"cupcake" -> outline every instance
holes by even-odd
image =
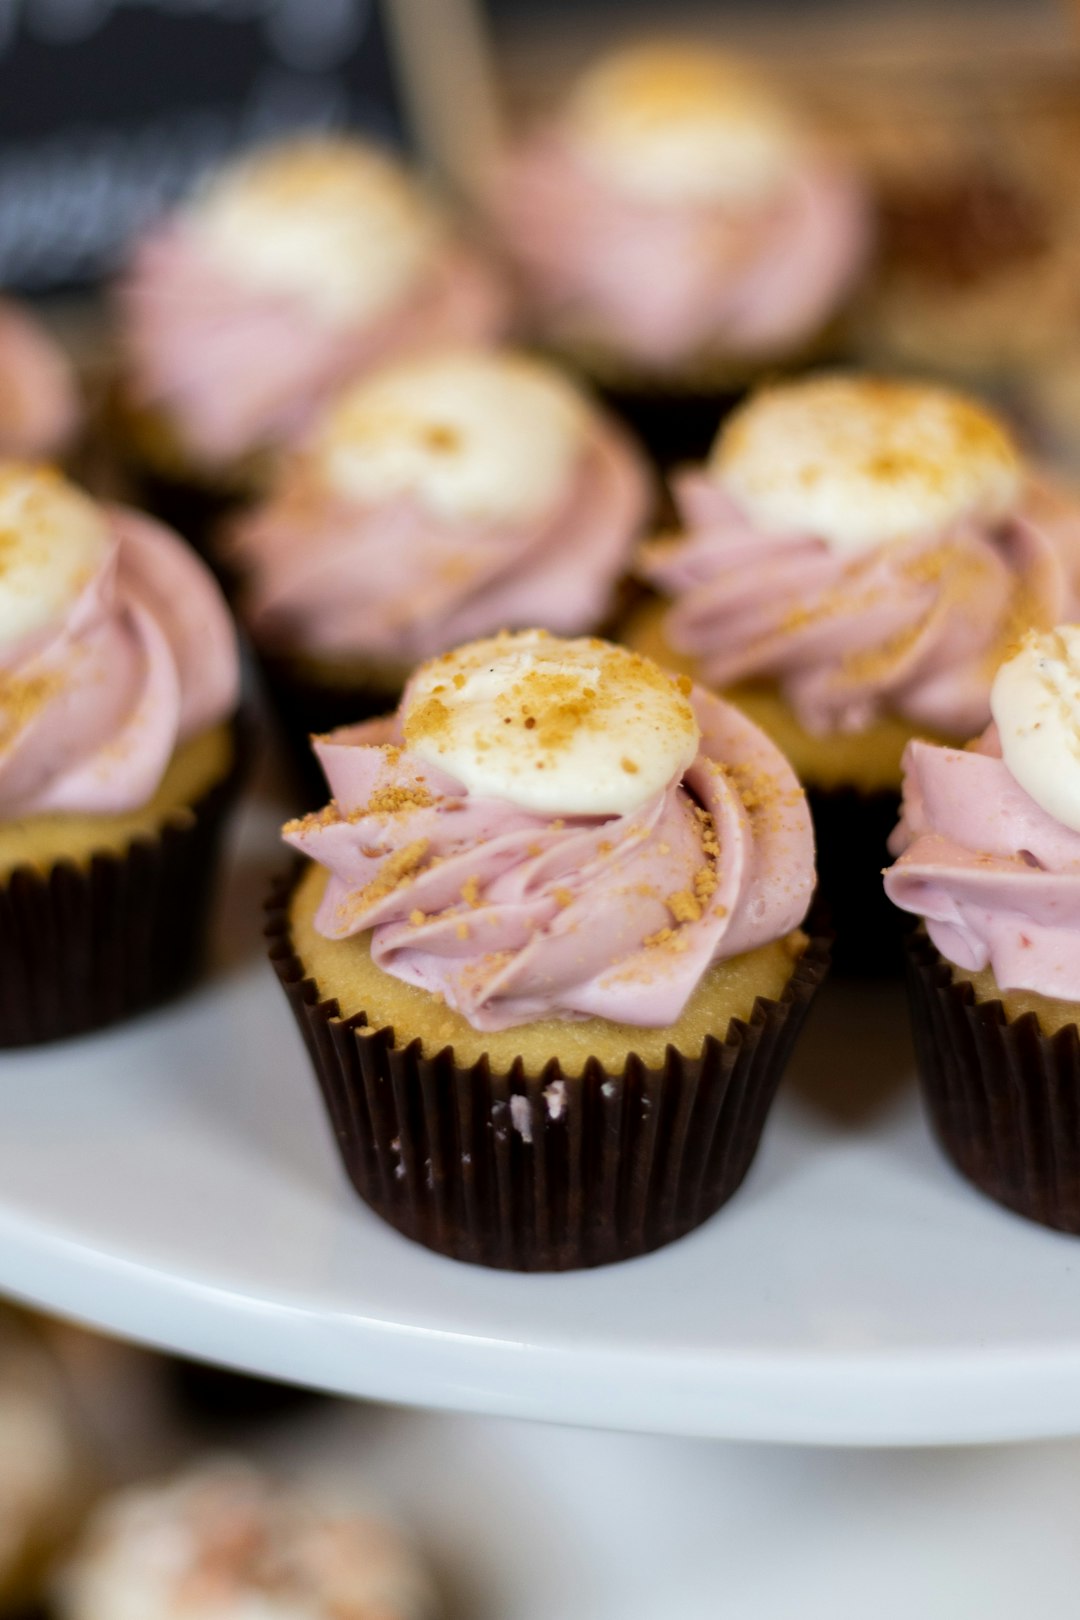
[[[89,1500],[93,1468],[85,1438],[56,1364],[13,1312],[0,1309],[0,1614],[21,1615],[40,1597],[50,1563],[74,1531]]]
[[[81,423],[81,408],[73,370],[65,355],[42,325],[27,311],[11,300],[0,298],[0,457],[53,457],[69,450]]]
[[[389,359],[436,343],[484,341],[496,335],[507,315],[503,291],[491,268],[462,240],[432,200],[393,158],[356,138],[307,136],[246,154],[215,175],[191,201],[167,218],[136,246],[117,298],[124,366],[122,422],[137,459],[158,476],[159,495],[171,485],[222,496],[260,485],[271,449],[295,436],[329,392]]]
[[[555,114],[512,149],[504,164],[492,208],[501,240],[518,272],[535,331],[610,387],[663,459],[704,454],[716,420],[716,403],[761,370],[812,353],[861,272],[869,241],[868,209],[860,185],[849,170],[747,66],[704,45],[666,44],[635,46],[604,58],[579,80]]]
[[[414,665],[467,639],[535,623],[569,636],[602,627],[612,616],[618,587],[649,516],[654,491],[642,455],[619,427],[554,366],[513,353],[455,350],[395,364],[346,389],[321,416],[302,448],[284,461],[267,499],[228,525],[221,547],[222,564],[239,579],[240,612],[264,661],[285,727],[311,765],[308,734],[393,708]]]
[[[324,1499],[319,1491],[283,1484],[240,1461],[224,1458],[199,1462],[168,1481],[123,1490],[101,1505],[59,1584],[57,1610],[61,1620],[311,1620],[431,1620],[442,1611],[429,1577],[416,1552],[400,1532],[350,1503]]]
[[[1066,625],[1051,632],[1029,631],[999,669],[991,691],[992,725],[965,750],[914,741],[906,753],[902,818],[890,844],[898,859],[885,875],[885,890],[893,903],[923,920],[909,943],[909,982],[918,1068],[930,1119],[942,1144],[961,1172],[982,1191],[1014,1210],[1052,1227],[1080,1233],[1080,626]]]
[[[629,634],[632,644],[726,692],[757,720],[789,757],[809,793],[817,830],[819,869],[838,933],[838,962],[874,970],[900,961],[893,914],[876,881],[897,811],[903,749],[914,734],[959,742],[988,723],[990,680],[1004,650],[1026,625],[1050,626],[1068,611],[1080,565],[1080,508],[1023,458],[1004,425],[973,401],[931,385],[843,375],[822,375],[761,390],[726,422],[705,466],[679,474],[673,486],[685,533],[646,546],[641,572],[671,603],[646,608]]]
[[[782,755],[739,711],[626,650],[595,639],[566,640],[531,630],[471,644],[420,666],[394,715],[315,739],[332,797],[326,809],[286,825],[284,838],[307,859],[272,898],[271,955],[309,1048],[348,1173],[361,1197],[400,1232],[450,1257],[518,1270],[566,1269],[617,1261],[658,1247],[695,1228],[734,1192],[748,1169],[785,1062],[826,963],[826,948],[800,931],[814,887],[812,831],[804,797]]]
[[[200,956],[222,822],[235,785],[238,667],[235,635],[219,590],[206,569],[176,536],[140,514],[99,504],[49,468],[11,460],[0,464],[0,527],[5,563],[0,582],[0,1045],[9,1046],[74,1034],[112,1021],[170,993],[190,976]]]

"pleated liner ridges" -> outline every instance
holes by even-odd
[[[916,1056],[926,1105],[937,1137],[960,1171],[980,1190],[1011,1209],[1045,1225],[1080,1234],[1080,1039],[1075,1025],[1048,1036],[1042,1032],[1034,1013],[1010,1020],[1000,1001],[978,1003],[970,983],[954,981],[950,966],[921,931],[908,941],[908,978]]]
[[[564,1078],[557,1059],[532,1077],[517,1062],[506,1072],[494,1072],[486,1059],[461,1068],[449,1049],[424,1059],[418,1040],[399,1050],[392,1029],[371,1030],[360,1015],[342,1020],[335,1001],[322,1002],[293,950],[287,908],[296,873],[276,883],[267,908],[270,954],[309,1051],[349,1177],[362,1199],[401,1233],[450,1257],[509,1270],[553,1271],[607,1264],[656,1249],[697,1227],[736,1191],[752,1162],[779,1080],[814,994],[828,970],[827,942],[812,940],[780,1002],[759,999],[748,1023],[734,1019],[725,1042],[709,1040],[700,1059],[686,1060],[670,1049],[664,1067],[651,1068],[632,1055],[622,1072],[610,1072],[592,1058],[582,1075]]]
[[[237,790],[246,751],[242,728],[236,729],[234,768],[198,802],[190,819],[163,827],[157,837],[134,841],[123,855],[97,854],[87,866],[60,861],[43,875],[28,867],[16,868],[0,886],[0,1048],[27,1045],[84,1033],[112,1023],[159,1002],[187,986],[202,965],[224,821]]]

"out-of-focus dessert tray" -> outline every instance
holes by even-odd
[[[763,1148],[742,1191],[701,1230],[661,1253],[617,1267],[560,1276],[513,1276],[460,1265],[408,1243],[369,1214],[345,1184],[300,1041],[260,943],[259,902],[277,865],[281,803],[266,786],[253,791],[238,825],[230,880],[222,899],[214,976],[183,1000],[111,1033],[0,1059],[0,1290],[133,1339],[327,1390],[408,1404],[638,1431],[832,1444],[955,1443],[1080,1433],[1080,1251],[1075,1240],[1027,1224],[977,1196],[942,1159],[918,1112],[901,986],[828,986],[768,1123]]]

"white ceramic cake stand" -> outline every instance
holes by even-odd
[[[133,1339],[328,1390],[400,1403],[615,1429],[843,1445],[971,1442],[1080,1434],[1080,1242],[1028,1225],[977,1196],[945,1164],[919,1118],[900,990],[832,988],[817,1009],[745,1187],[708,1226],[664,1252],[619,1267],[562,1276],[513,1276],[467,1267],[432,1255],[395,1235],[357,1202],[339,1167],[299,1037],[261,947],[257,906],[275,862],[277,807],[264,796],[246,806],[220,925],[219,972],[182,1003],[109,1034],[0,1060],[0,1289]]]

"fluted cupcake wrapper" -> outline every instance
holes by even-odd
[[[362,1199],[403,1235],[452,1258],[517,1271],[559,1271],[616,1262],[659,1248],[699,1226],[737,1190],[753,1159],[776,1088],[816,990],[828,971],[827,941],[812,939],[780,1000],[758,999],[748,1021],[732,1020],[724,1042],[709,1037],[699,1058],[689,1059],[669,1047],[664,1065],[653,1068],[632,1054],[618,1071],[591,1057],[580,1074],[565,1075],[557,1058],[531,1076],[519,1060],[503,1072],[484,1059],[462,1066],[450,1048],[425,1058],[419,1039],[400,1046],[392,1028],[371,1029],[361,1014],[342,1019],[335,1000],[323,1001],[293,949],[288,913],[296,872],[276,883],[267,908],[270,955],[310,1054],[346,1171]]]
[[[203,962],[224,824],[245,767],[245,727],[234,726],[234,766],[192,808],[192,814],[164,824],[157,835],[135,839],[122,854],[100,853],[83,863],[59,860],[43,873],[30,866],[17,867],[0,884],[0,1048],[17,1047],[77,1035],[117,1022],[178,992],[196,976]]]
[[[826,789],[809,785],[807,795],[815,830],[819,890],[835,933],[832,964],[837,975],[856,978],[900,976],[903,970],[903,941],[912,924],[910,916],[894,907],[883,891],[882,869],[892,861],[886,843],[899,818],[900,796],[894,789],[866,793],[852,787]]]
[[[1001,1001],[978,1002],[969,982],[954,979],[950,965],[920,929],[907,943],[909,993],[916,1058],[925,1103],[936,1137],[961,1173],[983,1193],[1030,1219],[1067,1232],[1080,1233],[1080,1036],[1074,1024],[1045,1035],[1033,1012],[1011,1020]]]

